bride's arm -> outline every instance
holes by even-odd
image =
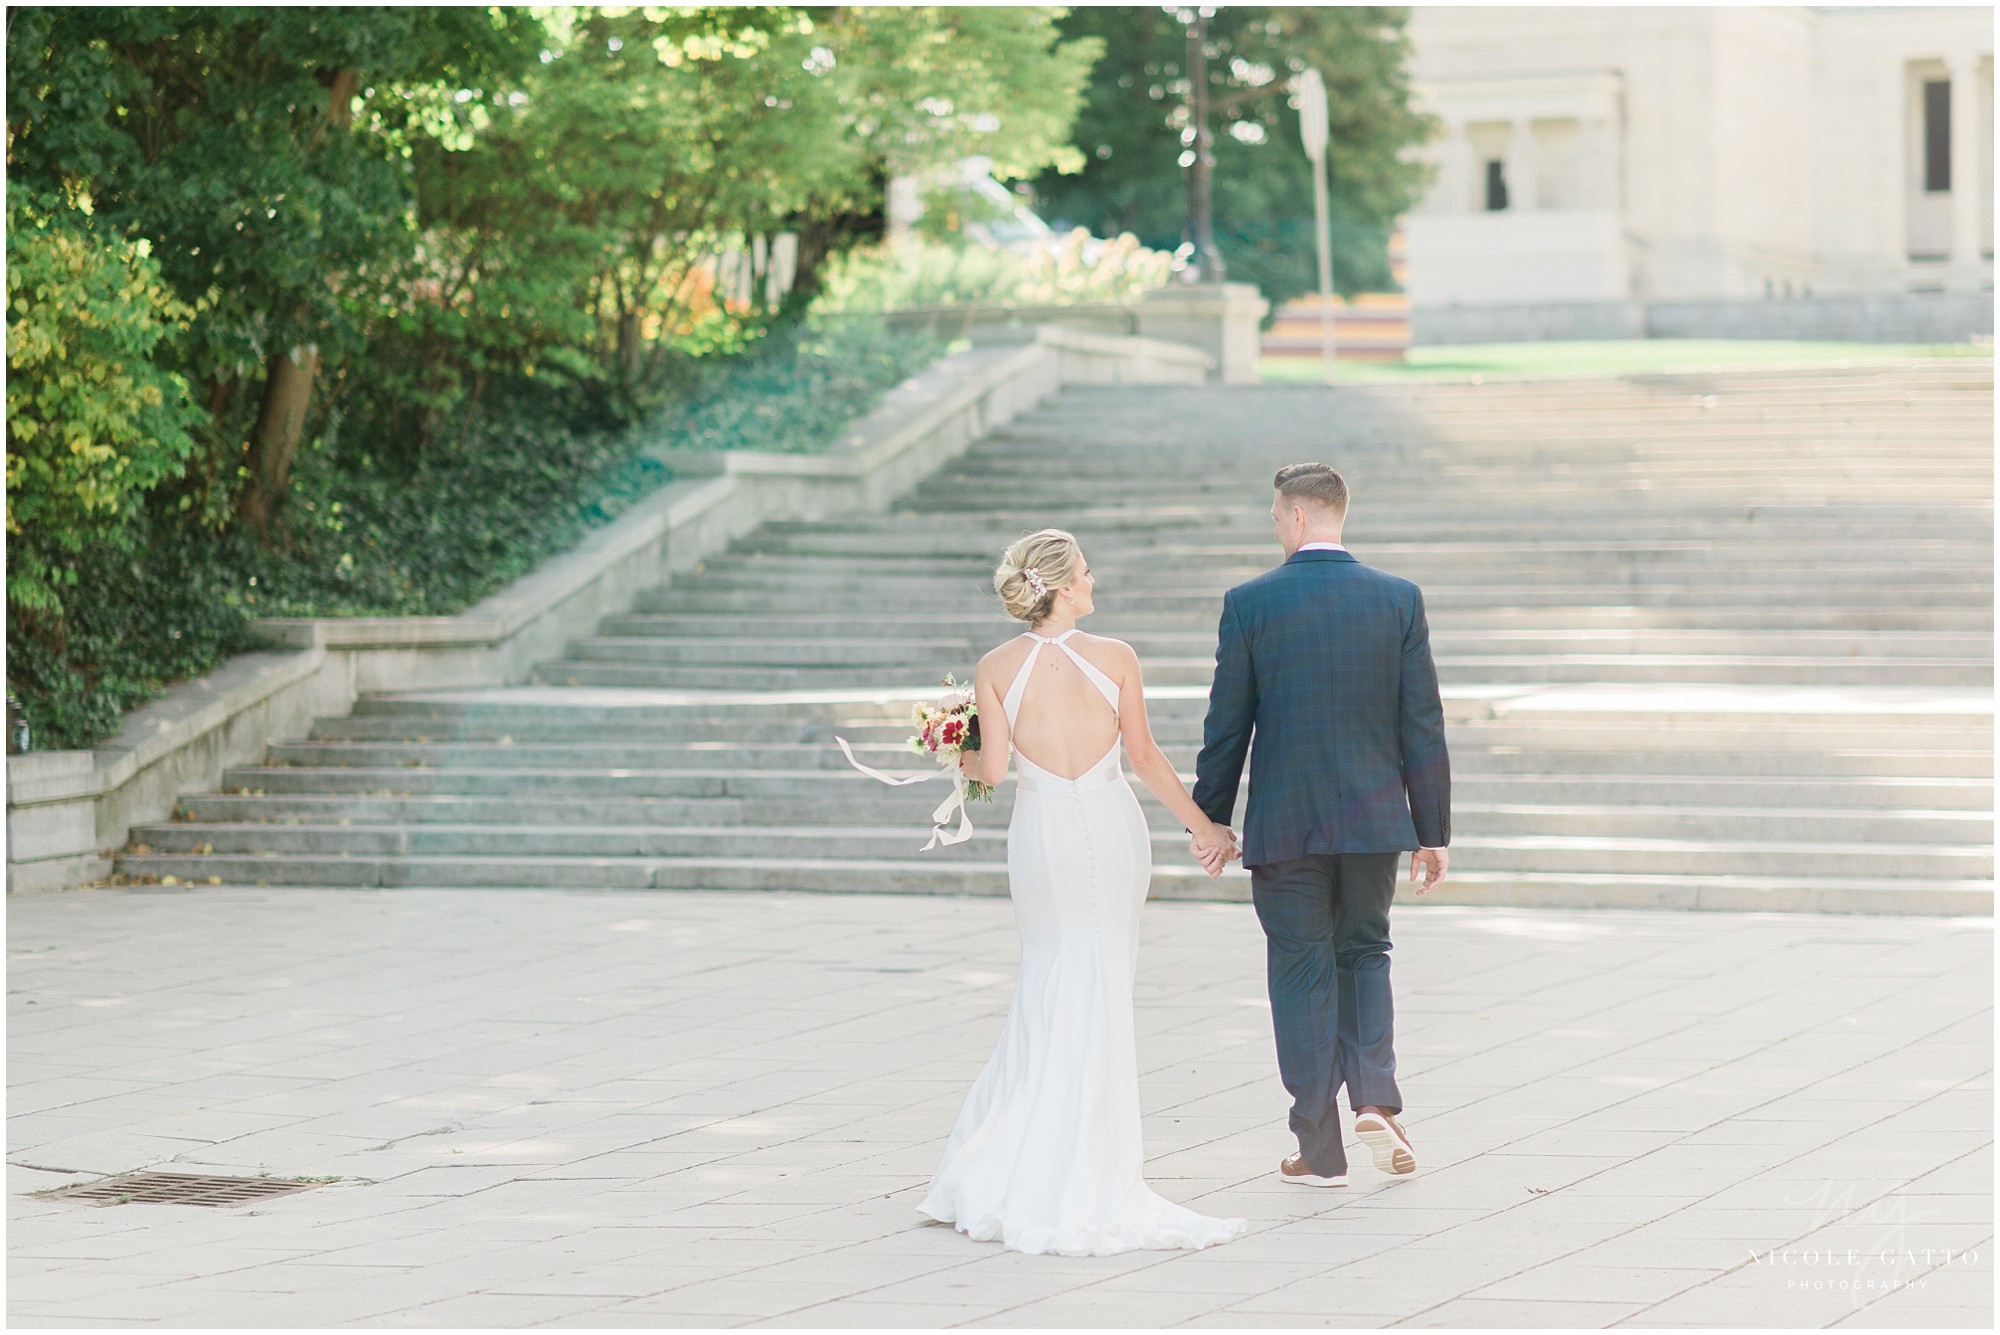
[[[988,665],[983,659],[974,672],[974,683],[981,747],[978,751],[961,753],[960,771],[964,777],[996,787],[1006,777],[1011,753],[1011,737],[1001,700]]]
[[[1218,842],[1220,828],[1195,804],[1173,766],[1154,739],[1146,713],[1142,675],[1136,651],[1122,642],[1118,642],[1122,671],[1119,713],[1123,740],[1132,771],[1197,839],[1208,844]]]

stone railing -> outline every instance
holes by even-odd
[[[1209,379],[1232,383],[1255,382],[1261,342],[1261,321],[1269,306],[1253,285],[1238,282],[1212,285],[1173,285],[1148,291],[1132,304],[1017,305],[973,304],[904,308],[884,316],[894,328],[931,330],[949,337],[967,337],[981,346],[1035,338],[1037,330],[1050,325],[1109,336],[1130,335],[1199,347],[1210,359]]]
[[[661,451],[675,479],[561,555],[455,617],[267,619],[256,624],[292,650],[238,655],[127,716],[120,734],[95,750],[30,753],[7,757],[8,892],[54,889],[103,880],[133,824],[168,819],[181,796],[214,788],[228,766],[260,763],[270,743],[303,738],[316,718],[345,714],[363,692],[515,684],[606,617],[767,521],[882,510],[974,441],[1067,384],[1198,383],[1209,373],[1209,357],[1186,345],[1044,326],[1024,342],[984,346],[947,358],[896,387],[837,444],[822,454]]]

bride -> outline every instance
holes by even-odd
[[[997,785],[1007,772],[1010,748],[1018,765],[1017,797],[1007,839],[1010,892],[1021,943],[1020,972],[998,1044],[966,1097],[919,1212],[1026,1254],[1104,1255],[1137,1248],[1200,1248],[1242,1235],[1247,1221],[1206,1216],[1158,1196],[1144,1181],[1133,1001],[1138,921],[1151,876],[1151,834],[1121,762],[1121,743],[1130,750],[1133,770],[1195,837],[1210,875],[1220,875],[1231,837],[1197,808],[1149,731],[1137,653],[1122,641],[1080,633],[1075,623],[1093,610],[1093,578],[1073,535],[1048,528],[1013,543],[996,572],[994,585],[1010,614],[1034,628],[984,655],[973,676],[983,745],[961,759],[965,776]]]

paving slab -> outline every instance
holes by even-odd
[[[915,1212],[961,1099],[997,1037],[1019,952],[1006,902],[867,894],[189,888],[174,895],[111,887],[10,900],[9,1224],[8,1319],[13,1326],[801,1327],[1990,1327],[1993,1319],[1991,918],[1409,906],[1395,916],[1399,1075],[1422,1168],[1408,1179],[1376,1174],[1357,1145],[1347,1191],[1302,1192],[1272,1175],[1288,1145],[1254,915],[1243,904],[1160,901],[1145,908],[1136,1003],[1150,1181],[1170,1198],[1253,1221],[1250,1235],[1204,1251],[1038,1258],[971,1241]],[[34,1193],[138,1169],[337,1180],[233,1209],[83,1204]]]

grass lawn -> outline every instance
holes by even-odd
[[[1412,347],[1406,363],[1337,362],[1334,374],[1341,381],[1413,381],[1587,377],[1688,370],[1807,363],[1866,363],[1922,357],[1960,357],[1992,359],[1991,341],[1978,344],[1879,344],[1805,341],[1701,340],[1649,339]],[[1317,358],[1261,358],[1259,376],[1266,381],[1318,383],[1322,376]]]

